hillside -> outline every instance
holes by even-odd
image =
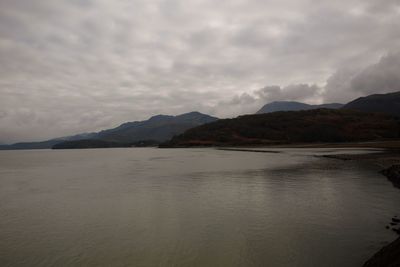
[[[382,94],[378,94],[370,95],[365,97],[361,97],[355,100],[350,102],[343,107],[343,109],[349,109],[362,111],[369,112],[378,112],[390,114],[397,116],[400,116],[400,92],[393,92],[395,93]]]
[[[217,118],[197,112],[193,112],[175,116],[159,115],[151,117],[149,120],[136,122],[131,122],[125,123],[115,128],[99,132],[93,139],[99,139],[108,141],[128,143],[143,140],[153,140],[161,142],[171,139],[175,135],[181,134],[188,129],[197,126],[218,120]]]
[[[94,133],[83,133],[85,134],[80,134],[76,135],[63,137],[59,138],[56,138],[44,141],[36,142],[21,142],[9,145],[0,145],[0,150],[14,150],[35,149],[48,149],[61,142],[79,140],[91,138],[94,136]]]
[[[218,120],[217,118],[197,112],[191,112],[176,116],[158,115],[144,121],[129,122],[122,124],[118,127],[94,133],[88,133],[48,140],[40,142],[26,142],[9,145],[1,145],[0,150],[31,149],[49,149],[60,143],[66,143],[62,146],[70,146],[76,148],[80,146],[85,147],[102,147],[107,146],[112,147],[129,146],[136,142],[150,140],[152,145],[156,142],[162,142],[170,139],[174,136],[182,133],[190,128]],[[90,142],[87,140],[97,140],[106,141],[110,143],[94,142]],[[74,141],[85,140],[84,142],[76,142]]]
[[[49,140],[40,142],[23,142],[17,143],[10,145],[0,145],[0,150],[15,150],[34,149],[48,149],[52,147],[54,145],[60,142],[60,140],[58,139],[51,139],[53,140]]]
[[[398,139],[400,138],[400,119],[392,116],[381,114],[373,114],[349,110],[316,109],[318,110],[278,112],[265,114],[240,116],[234,119],[225,119],[204,125],[191,129],[180,135],[175,137],[169,142],[164,143],[159,147],[211,146],[262,145],[280,144],[301,143],[330,142],[347,142]]]
[[[322,108],[337,109],[342,108],[343,104],[336,103],[332,103],[319,105],[311,105],[299,102],[291,101],[277,101],[266,104],[255,114],[259,114],[270,113],[280,111],[292,111],[309,110]]]

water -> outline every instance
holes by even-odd
[[[386,243],[395,239],[394,234],[384,228],[392,216],[399,212],[400,192],[378,173],[376,167],[358,163],[313,157],[314,154],[338,153],[338,150],[287,149],[278,154],[226,151],[210,149],[171,149],[134,148],[126,149],[69,150],[61,151],[0,151],[0,266],[278,266],[359,266]],[[360,152],[347,150],[348,154]]]

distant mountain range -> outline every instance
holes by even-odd
[[[395,93],[371,95],[366,97],[359,98],[345,105],[337,104],[310,105],[298,102],[280,101],[267,104],[254,115],[240,116],[234,119],[226,119],[193,128],[161,145],[163,147],[206,146],[214,146],[261,145],[316,142],[342,142],[367,141],[393,139],[400,139],[400,91]]]
[[[179,135],[192,128],[211,123],[210,126],[206,125],[189,131],[183,135],[173,139],[171,145],[175,143],[195,142],[194,136],[200,140],[211,134],[211,140],[206,139],[212,143],[225,143],[225,139],[235,143],[233,136],[237,136],[241,139],[241,131],[254,132],[250,139],[254,138],[257,144],[261,136],[264,144],[271,136],[265,133],[265,129],[272,133],[271,127],[286,127],[288,132],[278,131],[282,140],[271,138],[272,142],[291,142],[295,140],[307,143],[307,139],[304,135],[308,126],[323,132],[324,138],[317,138],[318,134],[309,132],[312,137],[309,141],[327,140],[334,141],[334,139],[325,138],[327,135],[336,136],[338,140],[356,140],[358,135],[359,140],[373,140],[360,132],[356,132],[352,137],[348,132],[352,127],[343,127],[343,133],[338,134],[339,128],[323,120],[324,116],[329,122],[333,118],[337,118],[337,123],[347,123],[346,116],[355,120],[354,124],[358,126],[358,120],[365,120],[364,126],[372,127],[371,133],[375,133],[377,138],[383,137],[375,127],[379,121],[366,120],[362,113],[356,111],[384,113],[400,117],[400,92],[386,94],[377,94],[359,98],[345,105],[337,103],[314,105],[291,101],[278,101],[266,104],[256,114],[275,114],[270,120],[267,116],[265,122],[251,115],[243,116],[230,120],[224,120],[220,123],[216,122],[218,118],[197,112],[191,112],[176,116],[158,115],[144,121],[127,122],[117,127],[95,133],[87,133],[71,136],[47,140],[42,142],[26,142],[9,145],[0,145],[0,150],[21,149],[74,148],[109,147],[144,146],[155,145],[169,140],[174,136]],[[297,127],[296,120],[310,119],[309,124],[303,125],[304,131]],[[262,123],[274,123],[261,127],[260,125],[248,123],[253,120]],[[295,134],[297,130],[298,135],[303,137],[297,140],[294,136],[285,139],[284,136]],[[337,110],[337,113],[324,113],[319,109],[326,109]],[[379,115],[368,115],[372,118],[390,121],[385,117],[376,117]],[[230,125],[232,120],[231,133],[220,125]],[[283,126],[274,119],[278,116],[284,120]],[[298,111],[285,116],[281,111]],[[313,118],[313,114],[324,115],[318,120]],[[223,134],[210,133],[215,129],[224,132]],[[328,129],[335,134],[330,135],[327,133]],[[306,113],[302,112],[316,110],[315,112]],[[238,143],[252,142],[243,140]],[[188,140],[187,135],[191,136]]]
[[[84,139],[88,139],[93,137],[97,134],[95,133],[86,133],[82,134],[78,134],[76,135],[57,138],[52,139],[44,141],[36,142],[21,142],[9,145],[0,145],[0,150],[13,150],[32,149],[46,149],[50,148],[56,144],[61,142],[68,141],[72,141]]]
[[[148,140],[163,141],[168,140],[175,135],[182,133],[186,130],[193,127],[218,120],[217,118],[197,112],[191,112],[176,116],[159,115],[151,117],[149,120],[136,122],[131,122],[125,123],[115,128],[99,132],[93,137],[90,139],[99,139],[107,141],[122,142],[134,142],[142,140]]]
[[[397,116],[400,116],[400,92],[393,92],[395,93],[381,94],[377,94],[371,95],[364,97],[362,97],[350,102],[343,107],[343,109],[350,109],[363,111],[368,112],[376,112],[385,113]]]
[[[285,144],[302,143],[312,143],[327,142],[331,143],[342,142],[377,141],[396,139],[400,139],[400,118],[380,113],[368,113],[354,110],[336,109],[318,109],[314,110],[292,111],[284,111],[265,114],[259,114],[240,116],[233,119],[222,119],[217,121],[193,128],[167,142],[160,145],[160,147],[180,147],[203,146],[239,146]]]
[[[1,145],[0,150],[27,149],[47,149],[59,144],[64,143],[61,147],[79,148],[80,146],[87,147],[104,147],[127,146],[131,144],[140,146],[142,140],[146,144],[152,144],[162,142],[170,139],[174,136],[182,133],[190,128],[218,120],[217,118],[197,112],[191,112],[176,116],[158,115],[144,121],[128,122],[121,125],[115,128],[102,131],[95,133],[89,133],[54,139],[41,142],[30,142],[18,143],[10,145]],[[101,142],[87,141],[89,140],[96,140]]]
[[[299,102],[291,101],[276,101],[267,104],[263,106],[260,110],[255,113],[258,114],[262,114],[275,112],[280,111],[293,111],[308,110],[324,108],[333,109],[338,109],[343,107],[343,104],[335,103],[324,104],[318,105],[311,105]]]
[[[394,93],[380,94],[376,94],[358,98],[344,105],[337,103],[333,103],[317,105],[311,105],[299,102],[291,101],[277,101],[269,103],[263,106],[256,114],[262,114],[275,112],[282,111],[293,111],[308,110],[324,108],[333,109],[349,109],[362,111],[367,112],[377,112],[400,116],[400,92],[392,92]]]

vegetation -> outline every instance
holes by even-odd
[[[294,143],[339,142],[349,142],[396,139],[400,139],[400,119],[396,117],[388,115],[375,113],[368,113],[350,110],[317,109],[317,110],[298,111],[276,112],[267,114],[247,115],[238,117],[234,119],[224,119],[197,127],[193,128],[178,136],[175,136],[171,141],[161,144],[160,147],[212,146],[225,146],[287,144]]]

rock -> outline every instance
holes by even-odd
[[[383,248],[378,252],[363,265],[363,267],[400,267],[400,237],[393,242]],[[400,188],[400,165],[394,165],[389,168],[380,172],[384,175],[392,182],[395,187]],[[398,219],[398,215],[395,215],[392,219],[391,225],[397,225],[400,221],[400,219]],[[396,234],[400,235],[400,228],[396,229],[397,228],[391,228]],[[390,227],[386,225],[386,229],[390,229]]]
[[[387,177],[393,184],[396,187],[400,188],[400,165],[394,165],[386,169],[381,171],[381,173]]]
[[[399,238],[383,248],[378,252],[369,260],[362,266],[366,267],[391,267],[400,266],[400,238]]]

